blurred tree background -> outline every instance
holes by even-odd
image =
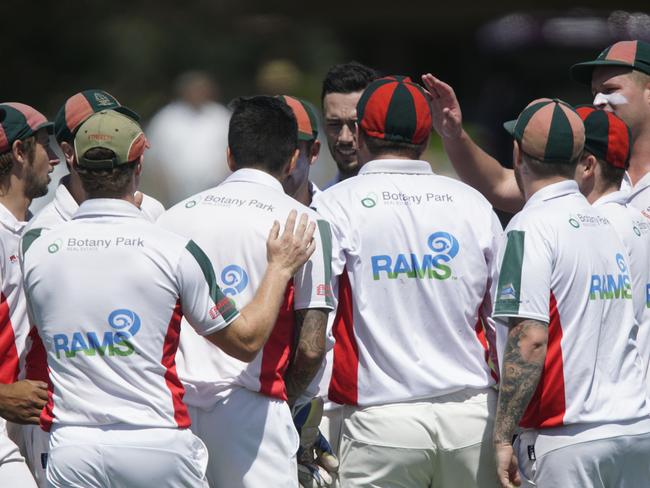
[[[561,1],[454,2],[421,1],[397,2],[342,1],[310,2],[240,0],[134,1],[107,0],[42,2],[5,0],[0,7],[4,20],[1,34],[3,53],[2,100],[29,103],[52,118],[68,96],[87,88],[103,88],[140,113],[145,121],[174,97],[174,79],[185,70],[200,69],[214,75],[219,84],[222,103],[240,95],[286,93],[305,98],[320,108],[321,79],[331,65],[355,59],[388,74],[406,74],[415,79],[428,70],[452,85],[459,96],[468,128],[489,151],[506,163],[510,157],[510,141],[500,126],[503,121],[514,117],[529,100],[542,96],[560,97],[572,103],[590,103],[591,91],[569,80],[568,68],[573,63],[594,58],[602,48],[619,39],[650,39],[650,9],[646,2],[622,0],[616,4],[592,1],[590,5],[570,6]],[[335,170],[325,146],[315,172],[316,183],[323,183]],[[435,137],[428,154],[436,170],[452,173]],[[155,178],[146,180],[147,189],[156,197]]]

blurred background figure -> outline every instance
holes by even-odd
[[[151,148],[148,158],[152,167],[156,167],[155,176],[156,194],[166,206],[170,206],[186,197],[218,184],[230,174],[226,161],[227,136],[230,112],[227,108],[218,102],[218,88],[214,79],[207,73],[200,71],[188,71],[181,75],[176,82],[177,99],[161,109],[151,120],[148,130]]]

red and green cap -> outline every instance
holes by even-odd
[[[140,118],[137,113],[121,105],[116,98],[103,90],[93,89],[89,89],[78,93],[68,98],[55,117],[54,126],[55,137],[59,143],[64,142],[72,143],[74,139],[74,133],[79,126],[93,114],[101,111],[110,109],[120,112],[138,122]]]
[[[110,169],[137,160],[149,146],[148,142],[139,124],[133,119],[113,110],[105,110],[92,115],[78,128],[74,140],[74,148],[77,162],[80,167],[92,169]],[[115,153],[111,159],[98,160],[86,158],[87,151],[98,148],[107,149]]]
[[[431,108],[422,88],[407,77],[401,76],[389,76],[373,81],[364,91],[357,105],[357,115],[360,129],[368,136],[390,141],[420,144],[426,141],[432,129],[432,119]]]
[[[46,117],[35,109],[25,104],[16,102],[9,102],[0,104],[0,155],[9,151],[16,140],[23,140],[33,135],[39,130],[43,128],[47,129],[48,133],[53,134],[53,123],[49,122]]]
[[[317,117],[314,108],[307,102],[301,99],[285,95],[279,95],[278,98],[285,102],[292,110],[296,119],[298,127],[298,141],[312,141],[317,139],[318,135],[318,130]]]
[[[583,151],[585,139],[585,130],[582,120],[573,107],[558,99],[541,98],[533,101],[522,111],[517,119],[504,123],[504,127],[517,141],[522,151],[532,157],[544,162],[566,164],[573,163]]]
[[[594,61],[583,62],[573,65],[570,70],[571,75],[576,81],[590,86],[594,68],[601,66],[610,66],[627,67],[644,73],[650,75],[650,44],[646,42],[637,40],[631,41],[620,41],[608,47],[602,51]]]
[[[591,153],[597,158],[603,160],[615,168],[628,169],[631,152],[630,148],[631,134],[629,127],[617,116],[613,113],[597,109],[593,105],[577,106],[576,111],[583,121],[585,128],[585,149]]]

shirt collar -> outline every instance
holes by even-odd
[[[567,180],[547,185],[536,192],[529,198],[524,207],[525,208],[535,205],[539,203],[571,194],[579,193],[579,189],[576,180]]]
[[[225,184],[233,182],[242,182],[258,184],[267,186],[283,193],[284,193],[282,185],[278,179],[268,173],[264,172],[264,171],[252,168],[243,168],[236,171],[225,180],[222,184]]]
[[[74,220],[109,216],[114,217],[138,218],[146,220],[141,211],[133,204],[125,200],[108,198],[97,198],[84,201],[79,207],[76,213],[72,217]]]
[[[406,174],[433,174],[430,164],[426,161],[416,160],[388,159],[383,159],[379,160],[374,160],[366,163],[360,168],[359,175],[383,173]]]
[[[10,231],[15,234],[20,235],[27,224],[27,221],[20,221],[2,204],[0,204],[0,224],[4,227]],[[31,217],[31,214],[27,215]]]
[[[65,221],[71,220],[76,211],[78,210],[79,206],[64,183],[62,178],[56,190],[54,198],[54,204],[55,208]]]
[[[618,190],[620,191],[615,191],[602,196],[595,201],[592,205],[596,207],[609,203],[615,203],[623,205],[627,203],[629,197],[629,193],[623,190]]]
[[[650,186],[650,173],[646,173],[634,186],[631,186],[628,194],[628,198],[631,199],[638,193]],[[631,181],[628,175],[627,179],[627,183],[631,185]],[[627,177],[627,172],[626,175]]]

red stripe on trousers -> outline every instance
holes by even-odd
[[[333,332],[335,340],[332,376],[330,383],[328,395],[330,400],[340,404],[357,405],[358,399],[358,376],[359,354],[353,326],[353,307],[352,292],[347,269],[344,269],[339,279],[339,302],[333,326]]]
[[[177,300],[165,337],[163,348],[163,355],[160,363],[166,368],[164,377],[172,397],[174,413],[174,418],[179,428],[188,428],[191,424],[190,418],[186,406],[183,401],[183,397],[185,392],[184,388],[178,377],[175,362],[175,355],[178,349],[180,334],[180,327],[182,315],[182,309],[180,300]]]
[[[522,428],[548,428],[562,425],[566,409],[565,389],[561,343],[562,337],[562,328],[555,295],[551,292],[549,305],[550,315],[547,352],[543,370],[539,383],[535,392],[520,423]]]
[[[296,327],[294,307],[294,291],[293,280],[291,280],[286,287],[284,300],[281,306],[277,320],[273,330],[262,351],[260,378],[260,393],[286,401],[288,399],[284,377],[290,358],[291,348],[294,338]]]

